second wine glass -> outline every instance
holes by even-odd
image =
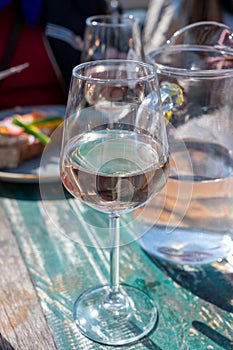
[[[98,16],[94,16],[87,18],[84,38],[83,49],[81,57],[81,62],[104,59],[123,59],[142,60],[143,56],[142,50],[141,31],[137,19],[131,15],[100,15]]]

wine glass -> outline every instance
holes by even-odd
[[[86,27],[84,36],[83,49],[81,56],[81,62],[86,62],[91,60],[110,59],[126,59],[141,60],[143,55],[142,54],[141,31],[137,19],[131,15],[99,15],[87,18],[86,23]]]
[[[61,176],[63,184],[72,195],[97,210],[109,214],[110,250],[110,284],[86,290],[77,300],[74,307],[74,319],[77,326],[85,336],[100,343],[108,345],[119,345],[128,344],[141,338],[150,332],[156,323],[157,311],[154,303],[148,295],[135,287],[119,283],[119,260],[120,228],[119,219],[121,214],[129,212],[143,205],[163,188],[167,180],[169,167],[168,162],[168,147],[165,124],[161,106],[156,73],[153,65],[131,60],[102,60],[83,63],[73,69],[64,127],[61,154]]]

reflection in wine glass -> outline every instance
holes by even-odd
[[[85,62],[93,60],[106,59],[127,59],[142,60],[142,52],[141,33],[137,19],[131,15],[100,15],[87,18],[86,23],[86,28],[84,38],[84,45],[80,61]]]
[[[153,329],[157,319],[157,311],[151,298],[142,291],[134,287],[119,283],[119,256],[120,234],[119,218],[122,213],[127,213],[143,205],[160,192],[166,183],[168,175],[168,146],[165,123],[160,102],[157,78],[155,68],[151,65],[135,61],[118,59],[86,62],[74,68],[71,83],[64,126],[61,156],[61,177],[64,185],[71,194],[91,207],[109,215],[110,249],[110,284],[87,290],[77,299],[74,309],[74,317],[76,324],[83,334],[89,338],[100,343],[110,345],[120,345],[132,343],[146,335]]]

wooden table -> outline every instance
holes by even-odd
[[[80,293],[90,287],[108,282],[108,250],[75,243],[59,231],[59,226],[63,221],[67,223],[68,208],[77,202],[70,198],[61,198],[55,184],[51,183],[43,201],[38,184],[13,184],[1,182],[0,187],[0,344],[0,349],[45,350],[88,349],[113,349],[93,342],[82,336],[74,324],[72,317],[73,303]],[[121,347],[121,349],[189,350],[214,349],[233,349],[233,262],[229,260],[201,267],[178,266],[150,258],[143,251],[137,241],[121,246],[120,267],[121,280],[145,290],[155,301],[159,310],[159,319],[155,330],[150,337],[130,346]],[[94,220],[98,214],[91,210],[84,212],[77,206],[76,212],[78,218],[76,230],[85,235],[87,220]],[[48,211],[57,219],[57,225],[51,220]]]

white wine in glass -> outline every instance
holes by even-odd
[[[168,146],[165,123],[161,106],[156,73],[152,65],[137,61],[117,59],[87,62],[75,67],[73,71],[64,126],[61,156],[61,176],[64,186],[72,195],[95,209],[109,214],[110,250],[110,281],[108,285],[101,286],[87,290],[75,301],[74,312],[75,323],[84,335],[93,340],[106,345],[122,345],[132,343],[148,334],[154,328],[157,318],[157,310],[152,300],[147,294],[135,287],[119,283],[120,214],[128,212],[143,205],[158,193],[166,183],[169,169]]]

